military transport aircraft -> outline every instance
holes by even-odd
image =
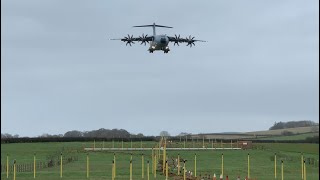
[[[128,33],[128,36],[120,39],[110,39],[113,40],[120,40],[124,42],[126,42],[126,47],[129,43],[129,45],[134,44],[135,41],[140,42],[145,45],[150,42],[150,46],[148,50],[150,53],[154,53],[152,52],[158,50],[165,52],[163,53],[167,53],[170,51],[169,46],[168,47],[169,42],[174,42],[174,45],[178,45],[179,47],[179,43],[187,43],[187,46],[190,46],[190,48],[196,44],[194,42],[198,41],[201,42],[207,42],[202,40],[197,40],[190,36],[185,38],[181,38],[179,34],[179,36],[175,35],[174,37],[165,35],[156,35],[156,27],[168,28],[172,28],[172,27],[160,25],[156,25],[154,22],[152,25],[148,25],[132,26],[135,27],[152,27],[153,29],[153,35],[151,36],[146,35],[142,34],[142,36],[136,37],[130,36]]]

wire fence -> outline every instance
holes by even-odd
[[[90,152],[88,153],[80,152],[75,155],[62,156],[62,168],[61,165],[61,157],[55,157],[51,159],[35,159],[35,163],[32,163],[34,159],[30,158],[28,163],[19,163],[19,159],[16,160],[16,175],[17,179],[33,179],[35,174],[35,178],[40,179],[57,179],[61,178],[70,179],[112,179],[113,175],[113,161],[115,162],[116,172],[115,179],[130,179],[130,174],[133,179],[142,179],[142,173],[146,180],[149,174],[149,179],[165,179],[166,175],[165,170],[168,166],[168,179],[183,179],[184,169],[186,177],[190,179],[212,179],[215,174],[218,178],[222,173],[223,176],[235,179],[239,176],[245,178],[248,174],[248,168],[247,151],[215,151],[210,150],[206,151],[167,151],[166,157],[167,165],[163,166],[163,150],[159,154],[154,151],[134,152]],[[274,160],[270,154],[264,153],[260,156],[258,151],[250,151],[250,173],[251,177],[259,180],[268,179],[274,179]],[[301,179],[301,172],[300,159],[296,156],[290,159],[286,159],[279,155],[276,168],[279,180],[281,177],[281,161],[285,161],[283,172],[286,179],[295,180]],[[304,158],[307,169],[307,177],[312,180],[319,178],[319,163],[318,159],[311,157]],[[14,165],[11,158],[7,167],[6,162],[1,161],[1,179],[5,179],[8,171],[8,178],[13,178],[13,173]],[[130,160],[132,163],[132,169],[130,172]]]

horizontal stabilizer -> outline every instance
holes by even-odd
[[[157,27],[170,28],[174,28],[172,27],[167,26],[152,24],[154,25],[147,25],[133,26],[134,27]]]

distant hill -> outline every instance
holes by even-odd
[[[312,133],[319,132],[319,126],[314,126],[310,127],[301,127],[291,128],[281,129],[273,130],[261,131],[247,132],[246,134],[258,135],[262,136],[260,135],[284,135],[284,132],[291,132],[291,134],[297,134],[308,133]]]
[[[197,139],[203,139],[201,138],[210,139],[272,139],[278,136],[291,136],[289,137],[282,137],[282,139],[289,140],[305,139],[306,138],[315,136],[319,134],[319,126],[313,126],[311,127],[302,127],[290,128],[273,130],[259,131],[247,132],[243,133],[235,132],[226,133],[228,132],[218,133],[212,133],[196,134],[188,135],[192,138]],[[301,135],[299,136],[293,136],[295,135]]]
[[[306,127],[319,126],[319,124],[312,121],[306,120],[302,120],[304,121],[297,121],[281,122],[275,122],[275,124],[271,127],[268,129],[271,130],[284,129],[289,128]]]
[[[260,140],[304,140],[308,138],[317,137],[319,137],[319,133],[304,133],[300,134],[288,135],[270,136],[258,138]]]

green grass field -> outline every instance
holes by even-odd
[[[280,136],[269,137],[257,138],[260,140],[304,140],[308,137],[312,137],[318,135],[319,137],[319,133],[306,133],[302,134],[299,134],[287,136],[282,135]]]
[[[248,172],[248,152],[250,155],[250,177],[259,180],[267,180],[274,179],[274,153],[277,153],[277,173],[278,179],[281,179],[281,160],[284,160],[284,179],[293,180],[301,180],[301,151],[307,160],[311,159],[311,164],[307,161],[306,168],[308,180],[314,180],[319,179],[319,166],[318,162],[319,156],[319,144],[274,144],[256,144],[252,150],[214,150],[182,151],[167,151],[169,162],[172,163],[172,159],[176,159],[179,153],[181,159],[187,160],[186,165],[186,169],[192,171],[194,176],[194,162],[195,152],[197,155],[197,175],[198,177],[210,174],[212,178],[214,172],[218,177],[222,170],[222,152],[224,159],[224,175],[228,175],[230,179],[235,179],[239,174],[243,180]],[[82,151],[84,147],[93,147],[93,142],[67,142],[63,143],[25,143],[1,144],[1,166],[5,165],[8,153],[10,165],[14,164],[12,159],[16,159],[17,164],[28,164],[32,165],[35,152],[37,162],[47,162],[53,158],[56,164],[60,158],[61,151],[64,157],[77,157],[77,159],[63,165],[63,178],[60,178],[60,164],[53,167],[45,167],[36,171],[36,179],[44,179],[48,180],[61,179],[87,179],[86,168],[86,164],[87,152]],[[152,173],[152,153],[151,150],[142,152],[138,151],[129,152],[123,151],[116,152],[116,179],[129,180],[129,169],[131,154],[132,152],[133,172],[133,179],[141,179],[142,167],[141,153],[144,153],[144,176],[147,180],[147,161],[150,160],[150,179],[154,179]],[[90,170],[89,179],[95,180],[104,179],[111,179],[113,154],[115,152],[89,152],[89,164]],[[185,144],[182,142],[174,142],[168,145],[173,147],[202,147],[202,142],[188,142]],[[94,147],[122,147],[122,142],[96,142]],[[17,172],[16,179],[33,179],[33,171],[27,172]],[[141,142],[125,142],[123,147],[141,147]],[[147,147],[157,146],[158,142],[142,142],[142,146]],[[158,170],[156,179],[165,179],[165,176]],[[6,171],[2,166],[1,179],[6,179]],[[177,174],[177,169],[170,166],[169,172]],[[206,143],[205,147],[211,147],[213,143]],[[8,178],[14,178],[11,171]],[[232,145],[226,144],[222,147],[228,147]],[[173,176],[168,179],[175,179]],[[215,147],[220,144],[214,144]]]

